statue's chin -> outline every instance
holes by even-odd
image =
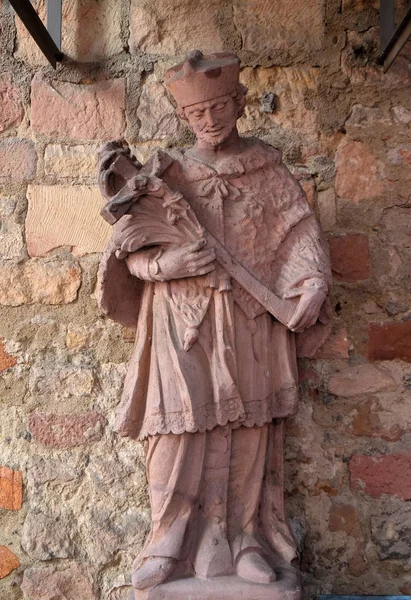
[[[232,131],[223,131],[225,132],[221,132],[218,136],[206,135],[200,136],[200,140],[213,147],[216,147],[222,144],[229,136],[231,132]]]

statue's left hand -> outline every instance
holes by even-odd
[[[321,308],[326,296],[325,290],[308,287],[301,295],[295,312],[288,325],[289,329],[297,333],[301,332],[315,324],[318,319]]]

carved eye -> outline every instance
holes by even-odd
[[[216,104],[213,108],[215,110],[220,111],[224,109],[226,105],[226,103],[220,103]]]
[[[197,119],[200,119],[203,115],[204,113],[201,111],[194,111],[192,114],[193,117]]]

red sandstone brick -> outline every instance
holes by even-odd
[[[100,439],[101,437],[104,424],[104,417],[99,413],[90,410],[90,412],[78,414],[56,414],[32,413],[29,418],[29,428],[35,440],[48,447],[59,448],[68,448],[76,446]]]
[[[356,141],[352,141],[339,147],[336,156],[336,162],[337,172],[335,184],[337,195],[343,198],[355,201],[359,201],[378,196],[382,193],[383,187],[382,182],[379,178],[378,173],[378,165],[376,159],[367,149],[362,142]]]
[[[370,394],[394,387],[395,383],[391,375],[387,369],[369,364],[364,364],[356,366],[350,367],[334,374],[331,378],[328,385],[328,391],[337,396],[348,397],[352,397],[364,394]]]
[[[0,104],[1,108],[0,115],[0,132],[2,132],[13,126],[19,125],[21,122],[23,114],[23,109],[19,89],[13,84],[11,73],[4,73],[0,79]]]
[[[346,328],[342,328],[339,330],[331,333],[329,337],[316,353],[314,358],[331,359],[346,358],[350,357],[348,352],[350,344],[348,337]]]
[[[23,181],[30,180],[34,178],[36,174],[37,156],[34,143],[30,140],[24,139],[10,138],[0,142],[0,182],[5,179],[18,182]]]
[[[22,495],[23,491],[22,482],[22,472],[16,471],[4,466],[0,468],[0,508],[10,510],[17,510],[21,509],[22,503]]]
[[[329,530],[332,532],[337,532],[339,531],[344,532],[353,537],[359,537],[361,533],[358,514],[355,508],[350,505],[336,505],[332,504],[329,515]]]
[[[352,431],[354,435],[359,436],[380,438],[384,440],[392,442],[397,441],[404,435],[404,431],[398,423],[389,427],[380,418],[378,411],[378,406],[375,406],[374,400],[369,399],[355,407],[356,413],[352,421]]]
[[[5,346],[2,340],[0,338],[0,372],[1,372],[13,366],[17,363],[17,358],[7,353],[6,349],[5,351]]]
[[[5,546],[0,546],[0,579],[4,578],[8,575],[14,570],[20,566],[20,562],[17,556],[10,550]]]
[[[337,281],[353,282],[367,279],[370,275],[369,246],[368,236],[364,234],[349,234],[342,237],[334,237],[329,240],[333,275]]]
[[[363,490],[372,497],[379,497],[383,494],[389,494],[394,495],[404,500],[411,500],[411,454],[404,454],[393,454],[374,457],[365,455],[359,455],[353,456],[349,463],[351,488],[357,490]]]
[[[380,360],[392,360],[397,358],[411,363],[411,322],[396,322],[370,323],[368,330],[368,343],[367,350],[369,360],[373,361]]]
[[[32,83],[31,98],[31,121],[33,130],[51,137],[62,136],[74,139],[111,139],[123,136],[125,128],[125,80],[121,79],[102,81],[92,84],[76,84],[65,82],[55,82],[51,84],[35,78]]]

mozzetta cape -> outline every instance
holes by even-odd
[[[128,326],[137,325],[136,340],[125,383],[122,401],[117,414],[118,433],[142,440],[149,435],[203,431],[231,422],[234,427],[260,425],[293,413],[297,405],[296,338],[309,344],[311,354],[321,343],[328,332],[326,310],[321,311],[320,322],[305,334],[296,336],[276,320],[218,266],[212,275],[156,283],[149,274],[149,262],[158,253],[158,247],[139,250],[139,279],[130,276],[124,261],[116,258],[115,251],[129,246],[133,233],[133,210],[115,225],[112,241],[104,254],[100,270],[99,296],[102,310],[113,319]],[[242,264],[250,269],[269,289],[282,298],[297,297],[305,287],[323,282],[329,287],[330,279],[328,250],[311,209],[300,186],[281,161],[281,152],[256,139],[247,139],[245,151],[210,166],[192,158],[182,151],[157,154],[152,160],[157,166],[157,173],[172,189],[180,191],[196,213],[198,219]],[[183,349],[184,341],[192,329],[198,329],[199,336],[188,352]],[[115,280],[115,288],[108,284]]]

